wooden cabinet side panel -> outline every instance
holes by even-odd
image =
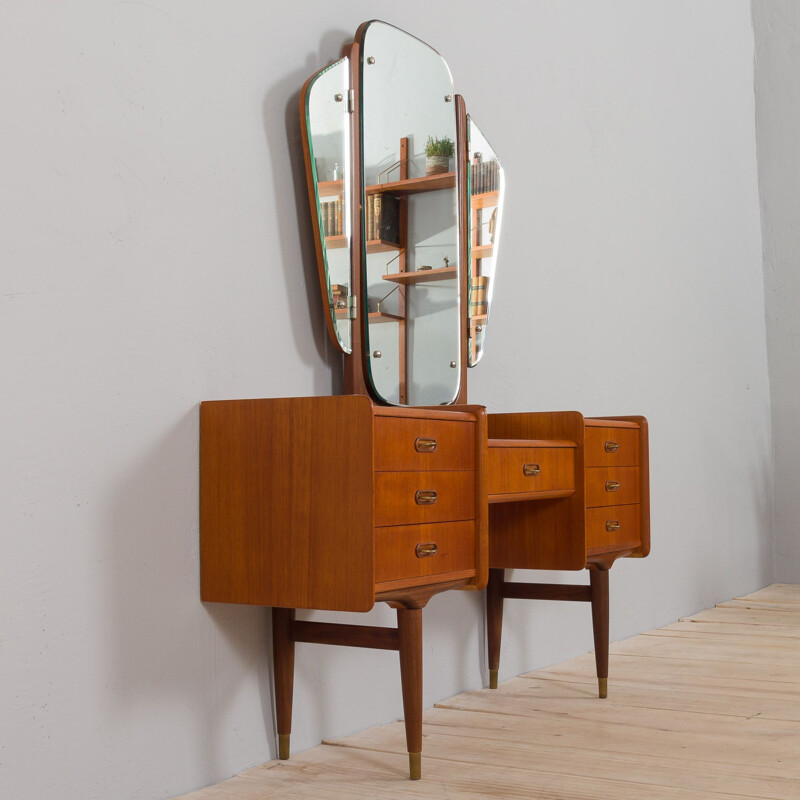
[[[201,595],[203,600],[289,607],[364,611],[374,604],[372,505],[372,406],[367,398],[346,396],[206,402],[201,405]]]
[[[641,547],[632,554],[638,557],[646,557],[650,551],[650,492],[649,469],[649,437],[648,422],[646,418],[639,416],[630,419],[640,424],[640,508]]]
[[[460,406],[474,415],[477,423],[475,427],[475,491],[476,511],[475,526],[476,564],[476,576],[468,588],[482,590],[488,582],[489,556],[488,552],[489,542],[488,517],[487,459],[488,431],[487,424],[488,416],[485,407],[477,405]]]

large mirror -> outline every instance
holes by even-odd
[[[452,403],[460,390],[460,302],[458,273],[463,267],[459,246],[459,208],[455,159],[457,130],[453,84],[449,69],[440,55],[423,42],[390,25],[374,21],[362,28],[361,55],[362,84],[361,107],[364,239],[362,248],[368,322],[365,342],[369,376],[375,395],[389,403],[415,405]]]
[[[365,22],[343,52],[344,58],[313,76],[305,85],[301,98],[307,173],[322,288],[331,337],[345,354],[345,392],[369,394],[377,402],[402,405],[442,405],[466,401],[466,368],[475,366],[482,358],[494,290],[503,193],[503,173],[494,150],[466,113],[463,99],[455,94],[450,70],[438,52],[420,40],[384,22]]]

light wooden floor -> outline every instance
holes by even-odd
[[[507,681],[499,689],[465,692],[424,713],[422,781],[407,781],[407,760],[402,722],[396,722],[313,748],[282,762],[269,762],[221,784],[184,796],[184,800],[224,800],[398,798],[521,798],[579,800],[735,800],[739,798],[800,799],[800,586],[775,585],[611,646],[609,699],[597,700],[592,654]]]

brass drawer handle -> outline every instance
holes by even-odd
[[[438,551],[438,547],[436,543],[421,543],[416,545],[415,552],[417,558],[421,558],[435,556]]]
[[[437,443],[436,439],[419,437],[415,441],[415,451],[422,453],[430,453],[436,451],[437,447]]]
[[[431,505],[437,503],[437,492],[434,490],[417,490],[415,493],[415,501],[417,505]]]
[[[619,443],[612,441],[607,441],[604,446],[605,452],[610,453],[616,453],[619,449]]]
[[[523,464],[523,475],[529,477],[534,476],[538,476],[540,473],[540,468],[539,464]]]
[[[620,483],[616,481],[605,481],[605,490],[608,492],[617,492],[620,488]]]
[[[607,532],[613,532],[618,530],[622,527],[619,522],[615,520],[610,520],[606,522],[606,528]]]

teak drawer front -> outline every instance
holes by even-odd
[[[607,466],[639,466],[640,462],[639,444],[640,430],[628,428],[614,428],[590,427],[585,428],[585,463],[586,467]]]
[[[388,471],[475,470],[475,424],[471,422],[377,416],[374,423],[374,467],[376,471]]]
[[[561,490],[575,490],[574,448],[489,447],[487,465],[488,469],[487,476],[488,493],[491,495]]]
[[[639,485],[639,467],[592,467],[586,469],[585,504],[587,508],[602,506],[618,505],[638,503],[640,498]]]
[[[445,472],[375,472],[374,520],[376,526],[391,526],[475,519],[476,514],[475,503],[475,473],[471,471]]]
[[[443,573],[458,572],[476,569],[475,525],[473,521],[460,522],[382,528],[375,531],[375,583],[381,583]]]
[[[586,513],[586,546],[589,551],[601,549],[609,550],[634,548],[640,546],[641,542],[640,519],[640,506],[636,504],[588,509]]]

